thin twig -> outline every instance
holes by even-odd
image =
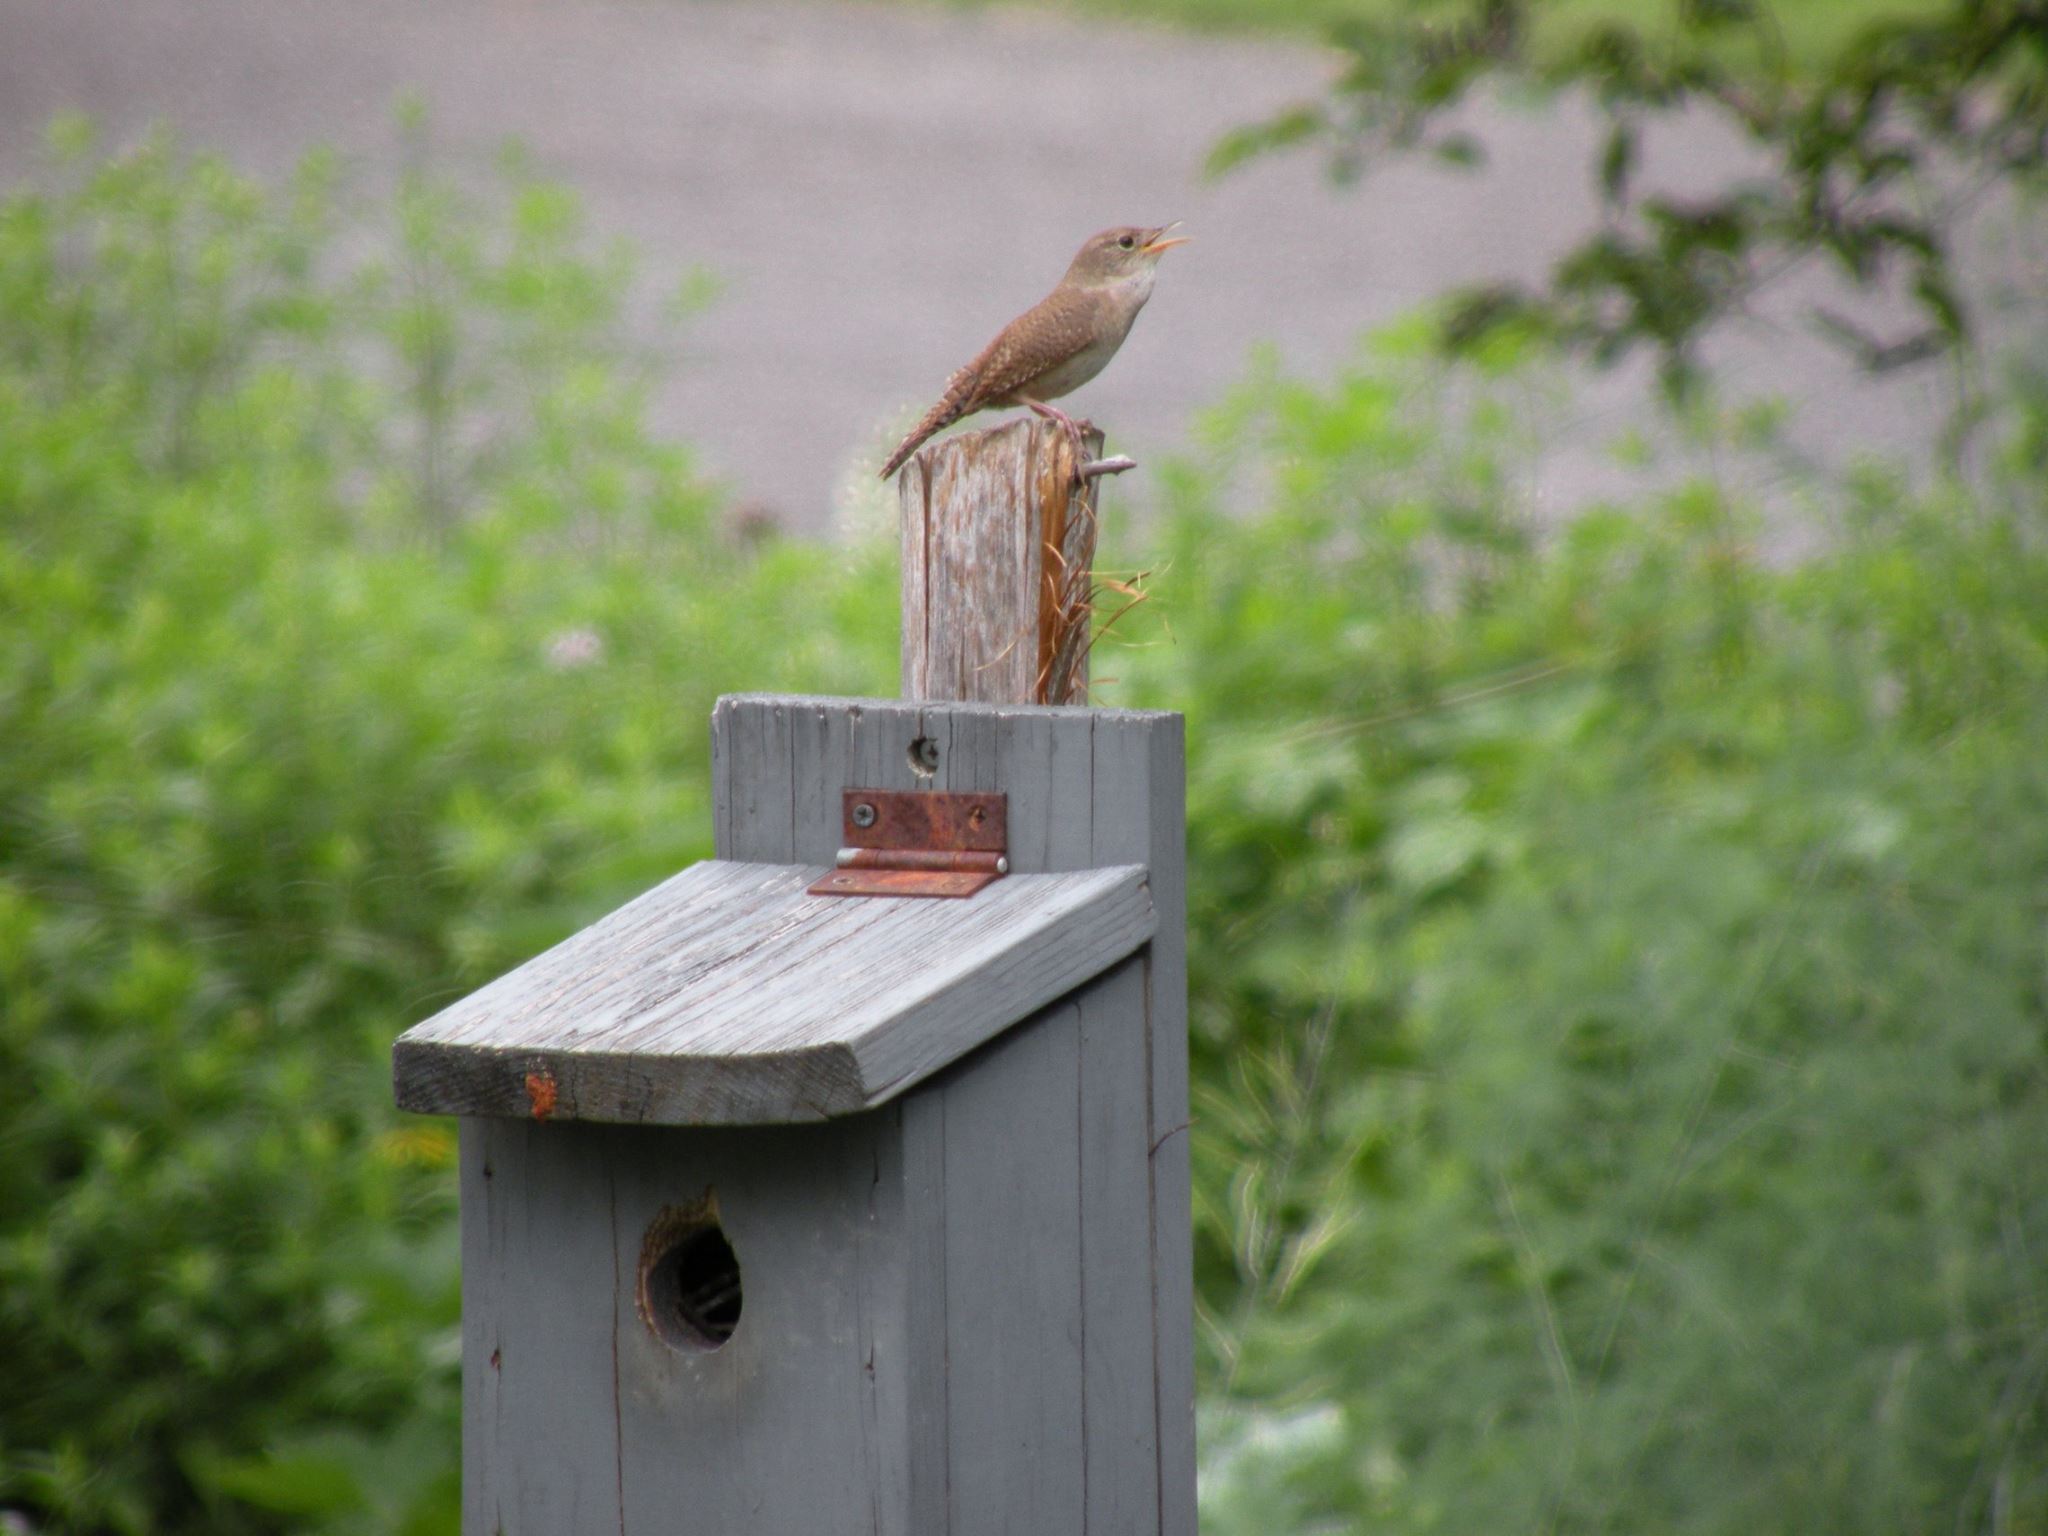
[[[1120,474],[1137,467],[1136,460],[1124,455],[1116,455],[1086,462],[1077,467],[1075,474],[1076,480],[1085,481],[1099,476]]]

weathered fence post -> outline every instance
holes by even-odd
[[[876,1536],[1194,1536],[1194,1501],[1185,995],[1183,726],[1176,714],[950,702],[732,696],[713,712],[716,853],[404,1035],[394,1053],[400,1105],[461,1116],[465,1536]]]
[[[1087,697],[1098,479],[1078,477],[1074,446],[1062,430],[1028,416],[1000,428],[960,434],[920,449],[899,477],[903,584],[902,687],[906,697],[1013,703],[1084,703]],[[1081,441],[1087,460],[1100,459],[1103,434],[1091,430]]]

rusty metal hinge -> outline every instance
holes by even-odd
[[[970,897],[1007,873],[1007,794],[848,789],[842,796],[842,844],[835,869],[807,888],[813,895]]]

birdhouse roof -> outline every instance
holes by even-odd
[[[1143,867],[1121,866],[1065,873],[1008,875],[968,900],[809,895],[816,867],[709,861],[693,866],[405,1033],[393,1049],[398,1105],[419,1112],[676,1125],[794,1122],[850,1113],[880,1105],[1131,954],[1152,935],[1156,921]]]

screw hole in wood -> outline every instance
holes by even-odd
[[[939,750],[936,742],[929,737],[919,736],[908,745],[908,759],[911,770],[918,778],[930,778],[935,774],[939,760]]]
[[[715,1350],[730,1340],[740,1320],[743,1298],[738,1259],[719,1222],[716,1196],[708,1190],[703,1200],[684,1206],[665,1206],[650,1225],[643,1241],[635,1307],[649,1330],[673,1349],[701,1351]]]

